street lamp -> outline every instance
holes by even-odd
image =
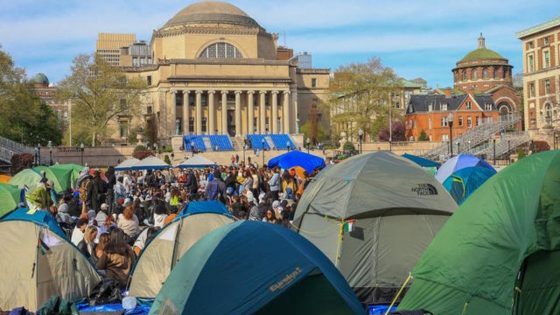
[[[493,140],[493,163],[495,167],[496,164],[496,141],[495,137],[491,140]]]
[[[457,141],[457,154],[459,155],[461,153],[460,148],[460,143],[461,142]]]
[[[310,146],[311,142],[310,138],[307,138],[306,142],[307,146],[307,152],[309,155],[310,150]]]
[[[511,155],[510,150],[511,150],[510,145],[510,141],[512,140],[508,140],[507,142],[508,146],[508,164],[512,163],[511,162],[511,157],[510,159]]]
[[[358,131],[359,139],[359,153],[362,154],[363,150],[362,151],[363,139],[364,133],[363,129],[360,128]]]
[[[38,147],[37,147],[34,149],[35,153],[35,166],[38,166],[39,164],[39,158],[38,151]]]
[[[262,164],[264,168],[265,164],[265,140],[266,139],[262,138],[261,143],[262,147],[261,145],[262,153],[262,162],[263,160]]]
[[[557,150],[558,149],[559,141],[560,132],[555,130],[553,133],[554,139],[554,150]]]
[[[49,140],[48,142],[48,146],[49,150],[50,160],[49,165],[51,165],[52,167],[53,163],[52,147],[52,141]]]
[[[80,144],[81,160],[81,164],[83,167],[84,163],[84,144],[82,143]]]
[[[450,133],[450,139],[449,143],[450,147],[450,157],[454,156],[453,155],[453,137],[452,133],[453,121],[454,116],[453,113],[449,113],[447,117],[448,124]]]
[[[37,144],[38,160],[38,165],[41,165],[41,145],[39,144]]]

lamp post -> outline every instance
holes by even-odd
[[[49,140],[48,143],[49,152],[50,160],[49,165],[51,165],[52,167],[53,163],[52,147],[52,141]]]
[[[38,166],[39,164],[38,148],[37,146],[34,150],[35,152],[35,166]]]
[[[358,131],[359,139],[359,153],[362,154],[363,150],[362,151],[363,139],[364,133],[363,129],[360,128]]]
[[[243,161],[245,165],[246,155],[247,144],[244,144],[243,147]]]
[[[459,155],[461,152],[460,147],[460,143],[461,142],[457,141],[457,154]]]
[[[37,144],[38,160],[38,165],[41,165],[41,145],[39,144]]]
[[[496,163],[496,141],[495,137],[491,140],[493,140],[493,164],[495,167]]]
[[[508,140],[507,142],[508,146],[508,152],[507,157],[508,155],[508,166],[511,162],[511,160],[510,155],[511,157],[510,148],[511,150],[510,145],[510,141],[512,140]]]
[[[191,152],[191,156],[194,157],[194,143],[192,140],[190,143]]]
[[[264,137],[261,141],[262,155],[262,164],[264,168],[265,162],[265,141]]]
[[[447,117],[448,124],[450,133],[450,139],[449,143],[450,147],[450,157],[454,156],[453,155],[453,137],[452,133],[453,121],[454,116],[453,113],[449,113]]]
[[[307,152],[309,155],[310,150],[310,146],[311,142],[310,138],[307,138],[306,142],[307,146]]]
[[[84,163],[84,144],[82,143],[80,144],[81,160],[81,164],[83,167]]]

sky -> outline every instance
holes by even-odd
[[[477,47],[477,39],[481,31],[486,38],[486,46],[507,58],[514,67],[514,74],[522,71],[521,42],[514,36],[517,32],[560,16],[560,0],[376,0],[274,0],[231,0],[230,2],[247,13],[269,32],[280,34],[279,44],[293,48],[295,53],[306,51],[312,54],[314,67],[335,70],[342,65],[365,62],[372,57],[380,57],[384,65],[394,69],[398,75],[408,79],[420,77],[426,79],[432,88],[452,86],[451,70],[464,55]],[[0,0],[0,46],[14,58],[17,66],[25,68],[29,77],[42,71],[54,84],[69,75],[73,58],[80,54],[94,53],[97,34],[101,32],[135,33],[139,40],[150,41],[152,31],[159,28],[182,8],[196,1],[178,0]]]

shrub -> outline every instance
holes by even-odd
[[[429,141],[429,137],[428,136],[424,130],[422,130],[418,138],[418,141]]]
[[[343,151],[355,152],[353,151],[355,151],[355,147],[353,143],[349,141],[346,141],[348,142],[344,143],[343,147]]]
[[[24,169],[33,167],[34,158],[33,154],[27,153],[24,153],[20,154],[14,154],[11,158],[11,174],[14,175]]]
[[[172,164],[170,159],[168,155],[166,154],[164,157],[164,162],[170,165]]]

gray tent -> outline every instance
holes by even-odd
[[[411,161],[387,152],[378,152],[356,156],[330,168],[306,190],[296,210],[294,223],[297,231],[313,243],[326,254],[342,273],[363,303],[389,303],[402,285],[422,253],[448,218],[457,207],[455,202],[437,180]]]
[[[221,226],[235,221],[227,214],[227,210],[222,204],[223,210],[209,208],[206,212],[200,211],[185,214],[166,226],[145,248],[139,258],[132,274],[129,291],[130,296],[148,298],[155,298],[167,277],[179,259],[191,246],[208,233]],[[198,202],[198,204],[210,204],[212,207],[212,202]]]

